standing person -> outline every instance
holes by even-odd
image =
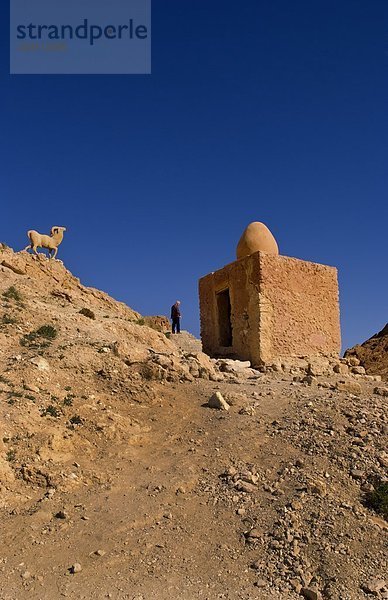
[[[180,306],[181,303],[178,299],[173,306],[171,308],[172,331],[173,334],[178,333],[179,335],[180,331],[180,321],[181,317]]]

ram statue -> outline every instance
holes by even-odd
[[[27,234],[30,240],[30,244],[26,246],[25,251],[32,249],[35,254],[38,254],[37,249],[39,247],[44,248],[49,250],[49,257],[55,259],[58,251],[58,247],[61,243],[63,239],[64,232],[66,231],[66,227],[53,226],[50,235],[41,234],[35,230],[31,230],[27,232]]]

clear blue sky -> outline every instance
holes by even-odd
[[[264,221],[276,236],[282,254],[339,267],[343,348],[362,341],[383,327],[388,320],[387,233],[387,119],[388,3],[384,0],[303,0],[297,1],[153,0],[152,76],[9,76],[8,9],[1,4],[0,183],[1,204],[0,239],[19,250],[27,244],[26,231],[31,228],[46,231],[55,223],[69,227],[58,257],[86,284],[101,288],[145,314],[164,314],[178,297],[182,302],[184,327],[198,334],[197,278],[233,260],[236,244],[245,226],[252,220]]]

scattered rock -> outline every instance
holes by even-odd
[[[334,365],[333,370],[336,373],[343,375],[345,375],[349,373],[349,368],[347,364],[342,363],[338,363]]]
[[[374,394],[385,397],[388,397],[388,387],[375,387],[373,391]]]
[[[80,563],[76,562],[70,567],[69,571],[73,574],[74,574],[78,573],[82,571],[82,567]]]
[[[303,384],[304,383],[308,384],[310,386],[314,383],[318,382],[317,381],[316,377],[311,374],[310,374],[306,376],[301,380]]]
[[[254,484],[240,480],[236,482],[235,487],[237,490],[243,492],[248,493],[252,493],[256,491],[257,491],[257,487]]]
[[[351,472],[352,477],[359,480],[363,479],[365,475],[364,472],[358,469],[352,469]]]
[[[341,381],[337,382],[336,387],[337,390],[343,392],[351,393],[356,395],[360,395],[362,391],[362,389],[360,383],[354,381],[348,380],[350,381]]]
[[[25,580],[27,580],[31,578],[31,573],[27,570],[23,572],[22,577]]]
[[[370,594],[374,596],[379,596],[381,591],[385,589],[387,586],[385,580],[374,578],[361,586],[364,591],[368,594]]]
[[[320,376],[330,374],[331,369],[330,364],[328,359],[324,357],[317,357],[309,362],[307,371],[308,375],[316,376]]]
[[[79,314],[80,314],[95,321],[96,317],[96,316],[94,312],[90,309],[86,307],[83,307],[79,312]]]
[[[67,519],[67,514],[64,510],[60,510],[53,516],[58,519]]]
[[[44,358],[40,356],[38,356],[31,359],[30,358],[30,362],[40,370],[43,371],[49,371],[50,369],[50,365],[48,361]]]
[[[230,373],[236,373],[243,372],[251,367],[250,361],[243,361],[228,359],[220,359],[216,361],[218,367],[221,372]]]
[[[21,275],[25,275],[26,273],[26,271],[21,267],[16,264],[10,262],[6,260],[3,260],[1,263],[2,266],[9,269],[15,273],[16,274]]]
[[[26,391],[30,391],[38,394],[40,392],[40,388],[37,386],[32,384],[26,383],[24,383],[24,386],[23,386]]]
[[[300,594],[307,600],[320,600],[321,598],[321,594],[316,590],[312,588],[305,587],[301,587]]]
[[[246,534],[246,538],[249,540],[247,541],[252,540],[261,539],[263,536],[263,532],[256,528],[253,528]]]
[[[361,365],[360,364],[360,360],[355,356],[346,356],[346,360],[348,365],[352,367]]]
[[[230,407],[230,406],[226,401],[220,392],[217,391],[212,395],[208,401],[208,407],[213,408],[221,410],[229,411]]]

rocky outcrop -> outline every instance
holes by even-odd
[[[388,322],[381,331],[370,338],[363,343],[347,350],[345,353],[346,358],[355,357],[365,369],[367,373],[381,375],[384,379],[388,379]]]

